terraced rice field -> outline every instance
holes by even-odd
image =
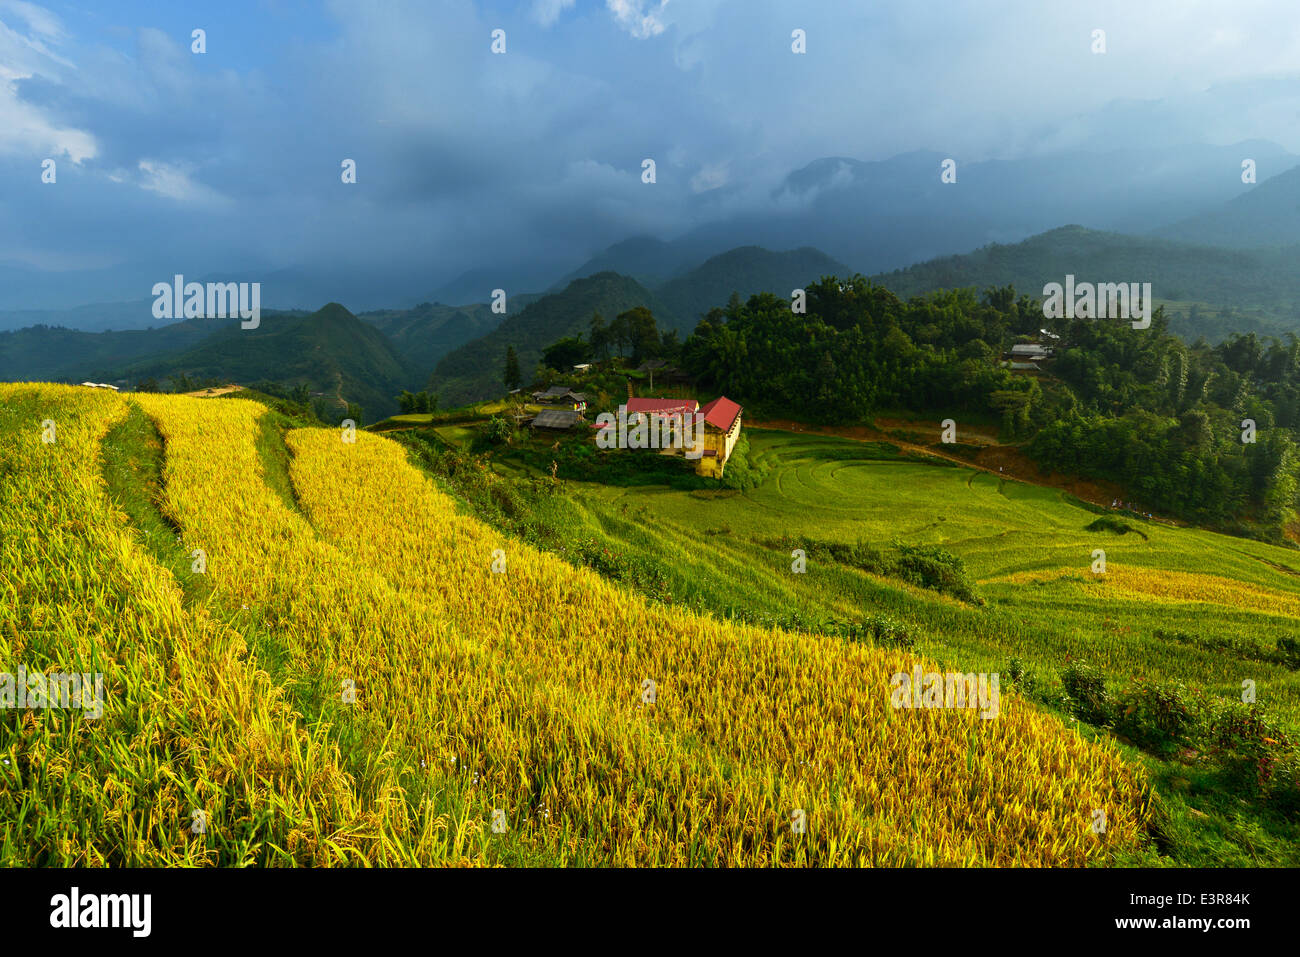
[[[518,543],[468,517],[389,440],[360,432],[353,444],[332,428],[289,432],[291,496],[281,496],[262,451],[264,407],[247,400],[104,395],[66,386],[0,386],[0,581],[0,662],[49,670],[101,670],[106,677],[102,719],[67,710],[0,710],[0,863],[247,864],[1028,865],[1101,863],[1138,847],[1152,810],[1141,770],[1010,694],[988,722],[965,710],[890,708],[890,676],[935,665],[908,653],[733,623],[653,604],[595,574]],[[160,434],[164,455],[156,507],[176,528],[171,542],[152,541],[110,497],[100,471],[104,437],[120,422]],[[808,483],[866,480],[856,472],[830,476],[809,465]],[[189,557],[200,563],[201,590],[184,580]],[[1107,832],[1093,833],[1094,810],[1106,811]],[[57,441],[42,441],[42,421],[57,423]]]
[[[583,485],[572,497],[586,507],[591,525],[637,549],[640,533],[652,530],[656,548],[683,584],[705,588],[720,577],[753,597],[753,606],[767,614],[884,611],[916,625],[926,636],[925,649],[942,661],[996,672],[1012,656],[1052,673],[1068,658],[1092,660],[1116,676],[1182,680],[1226,696],[1238,696],[1243,679],[1255,680],[1262,701],[1300,727],[1300,674],[1280,665],[1218,654],[1153,637],[1157,630],[1236,640],[1272,650],[1279,638],[1296,636],[1300,594],[1300,552],[1204,531],[1128,518],[1135,531],[1123,535],[1085,530],[1099,516],[1058,490],[1003,480],[982,471],[909,461],[870,442],[751,429],[751,448],[771,470],[761,487],[742,493],[711,495],[666,489],[630,489]],[[892,540],[940,545],[964,559],[988,604],[977,609],[944,596],[837,566],[810,564],[805,575],[791,573],[791,557],[764,544],[782,535],[887,546]],[[1093,575],[1093,551],[1105,550],[1107,575]]]

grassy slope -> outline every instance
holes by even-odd
[[[1255,680],[1260,702],[1292,729],[1300,725],[1300,674],[1283,667],[1155,639],[1157,628],[1234,638],[1268,649],[1294,629],[1294,617],[1279,610],[1300,597],[1300,555],[1293,551],[1207,532],[1130,520],[1149,537],[1084,531],[1098,517],[1060,491],[1007,481],[980,472],[897,460],[866,444],[843,439],[750,429],[752,448],[772,469],[763,485],[747,493],[706,493],[566,482],[572,507],[562,522],[570,539],[590,536],[617,553],[659,569],[668,582],[655,585],[673,601],[727,614],[821,617],[887,612],[923,635],[918,650],[943,663],[967,670],[1000,671],[1014,655],[1050,684],[1068,657],[1096,662],[1119,682],[1139,677],[1182,681],[1226,697],[1239,696],[1242,679]],[[1172,860],[1182,864],[1297,863],[1300,828],[1258,808],[1246,809],[1202,766],[1146,759],[1171,805]],[[939,543],[965,559],[989,604],[980,608],[840,566],[810,566],[804,575],[791,573],[791,557],[761,544],[783,535],[832,541]],[[1167,576],[1169,571],[1224,578],[1230,585],[1207,601],[1180,601],[1158,592],[1189,588],[1189,580]],[[1089,568],[1094,548],[1105,549],[1112,582],[1095,582]],[[1032,578],[1028,583],[998,581],[1013,573]],[[1122,580],[1147,592],[1118,588]]]
[[[140,396],[157,429],[124,399],[65,390],[70,400],[110,405],[126,419],[106,439],[103,472],[123,512],[108,519],[107,497],[99,495],[95,436],[78,440],[79,463],[64,462],[67,477],[82,477],[86,508],[65,531],[131,538],[130,566],[173,592],[172,627],[153,623],[118,649],[136,667],[159,642],[177,673],[170,700],[188,722],[148,698],[162,683],[114,674],[109,715],[162,721],[162,741],[185,735],[144,770],[118,732],[104,737],[101,776],[145,770],[195,794],[169,794],[165,809],[173,852],[210,863],[434,862],[573,863],[1074,862],[1106,856],[1068,792],[1116,809],[1116,848],[1134,839],[1134,780],[1112,757],[1007,697],[998,723],[933,711],[891,716],[884,696],[868,693],[902,663],[897,654],[717,623],[641,606],[636,598],[538,555],[511,549],[511,578],[493,579],[480,560],[499,536],[479,523],[446,520],[451,505],[403,462],[399,448],[362,433],[354,455],[331,428],[295,432],[291,464],[276,422],[252,402]],[[476,788],[479,772],[506,772],[486,785],[521,814],[540,796],[561,812],[498,841],[474,841],[494,797]],[[783,809],[791,799],[814,809],[808,841],[794,851],[782,835]],[[653,723],[628,707],[647,668],[664,679]],[[208,551],[208,584],[183,592],[167,580],[185,576],[185,556],[197,542]],[[32,736],[5,723],[0,746],[27,774],[46,763],[25,760]],[[210,841],[192,840],[177,823],[191,802],[213,810]],[[227,657],[224,642],[194,641],[183,623],[201,621],[249,646]],[[338,674],[361,675],[362,705],[346,715],[336,702]],[[102,628],[147,610],[128,581],[111,591],[123,607]],[[815,753],[840,772],[832,781],[789,762],[792,753]],[[37,807],[29,815],[44,842],[70,815]],[[51,593],[60,614],[98,616],[98,606]],[[481,579],[514,589],[484,608]],[[437,769],[447,751],[487,761]],[[103,851],[124,846],[115,830],[91,837]],[[147,834],[132,860],[147,862],[157,835]],[[23,449],[59,462],[61,449],[39,451],[29,435]],[[296,508],[295,491],[305,497],[315,530]],[[132,825],[154,807],[148,801],[123,819]],[[554,642],[573,643],[574,655],[552,655]],[[66,409],[60,418],[70,439],[79,435]],[[102,555],[107,572],[124,564],[112,553]],[[562,604],[574,613],[557,621],[550,611]],[[276,723],[255,710],[274,703]],[[18,854],[6,832],[5,860]],[[31,511],[29,495],[9,503]],[[1004,786],[981,788],[991,774]]]

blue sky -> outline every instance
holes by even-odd
[[[763,207],[784,175],[823,155],[876,159],[925,148],[971,160],[1101,148],[1117,135],[1158,145],[1268,139],[1300,154],[1300,17],[1293,0],[1103,2],[770,0],[399,0],[61,3],[0,2],[0,265],[49,271],[90,270],[131,277],[292,267],[423,272],[430,288],[466,268],[534,255],[569,261],[636,233],[671,238],[710,218]],[[652,192],[641,187],[640,163],[654,156],[660,180]],[[359,164],[356,186],[340,183],[340,162],[349,157]],[[1107,30],[1107,55],[1090,54],[1091,31]],[[790,32],[807,31],[808,54],[791,54]],[[57,184],[40,183],[41,161],[57,161]],[[507,31],[506,55],[489,52],[495,28]],[[206,30],[207,53],[191,53],[191,30]]]

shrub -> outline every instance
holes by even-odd
[[[513,427],[507,419],[499,415],[495,415],[479,427],[475,441],[475,446],[486,447],[494,447],[506,444],[513,435]]]
[[[931,545],[911,545],[895,542],[894,547],[899,553],[894,565],[895,573],[906,582],[950,594],[973,604],[981,605],[985,602],[975,591],[974,584],[970,579],[964,563],[959,557],[937,546]]]
[[[1141,536],[1144,540],[1149,539],[1147,535],[1138,529],[1133,528],[1130,524],[1114,516],[1106,515],[1085,526],[1085,530],[1094,532],[1105,531],[1120,535],[1133,532]]]
[[[1019,692],[1026,696],[1033,696],[1039,691],[1041,683],[1037,675],[1026,667],[1022,659],[1017,656],[1012,658],[1002,670],[1001,674],[1016,687]]]
[[[1076,717],[1099,726],[1106,726],[1111,720],[1112,702],[1105,685],[1105,677],[1100,668],[1083,661],[1070,661],[1061,674],[1065,692],[1068,697],[1071,711]]]
[[[1278,659],[1288,667],[1294,670],[1300,670],[1300,640],[1286,636],[1277,638],[1276,652]]]
[[[1160,755],[1168,755],[1185,742],[1195,729],[1196,721],[1195,709],[1186,688],[1176,683],[1167,684],[1138,679],[1123,693],[1115,708],[1116,714],[1115,730],[1145,749]]]
[[[841,624],[839,631],[846,637],[852,640],[871,640],[878,644],[910,649],[915,646],[915,636],[900,622],[888,615],[875,614],[867,616],[859,621]]]

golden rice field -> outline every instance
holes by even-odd
[[[353,864],[804,865],[1079,865],[1103,862],[1138,845],[1153,807],[1141,774],[1117,755],[1005,692],[997,718],[983,721],[971,711],[890,708],[890,676],[912,670],[913,656],[833,639],[738,625],[649,604],[595,574],[513,541],[467,516],[389,440],[363,432],[350,444],[333,428],[289,433],[296,510],[269,489],[256,445],[263,406],[247,400],[108,395],[60,386],[0,386],[0,598],[0,660],[37,668],[105,672],[105,712],[97,722],[70,711],[0,711],[0,862],[49,864]],[[97,467],[98,443],[137,400],[166,441],[162,508],[178,528],[177,550],[204,552],[210,595],[189,601],[109,499]],[[58,423],[57,443],[42,443],[43,419]],[[195,808],[208,817],[205,834],[190,830]],[[794,811],[805,813],[806,833],[791,833]],[[1091,830],[1097,809],[1107,816],[1104,836]],[[642,700],[645,679],[655,682],[654,703]],[[491,827],[495,811],[504,812],[505,831]]]
[[[1196,602],[1300,619],[1300,596],[1266,588],[1247,582],[1213,575],[1117,564],[1109,562],[1104,573],[1094,574],[1089,569],[1067,568],[1018,572],[984,580],[990,583],[1033,584],[1061,581],[1077,581],[1105,592],[1123,596],[1140,596],[1160,602],[1180,603]]]

